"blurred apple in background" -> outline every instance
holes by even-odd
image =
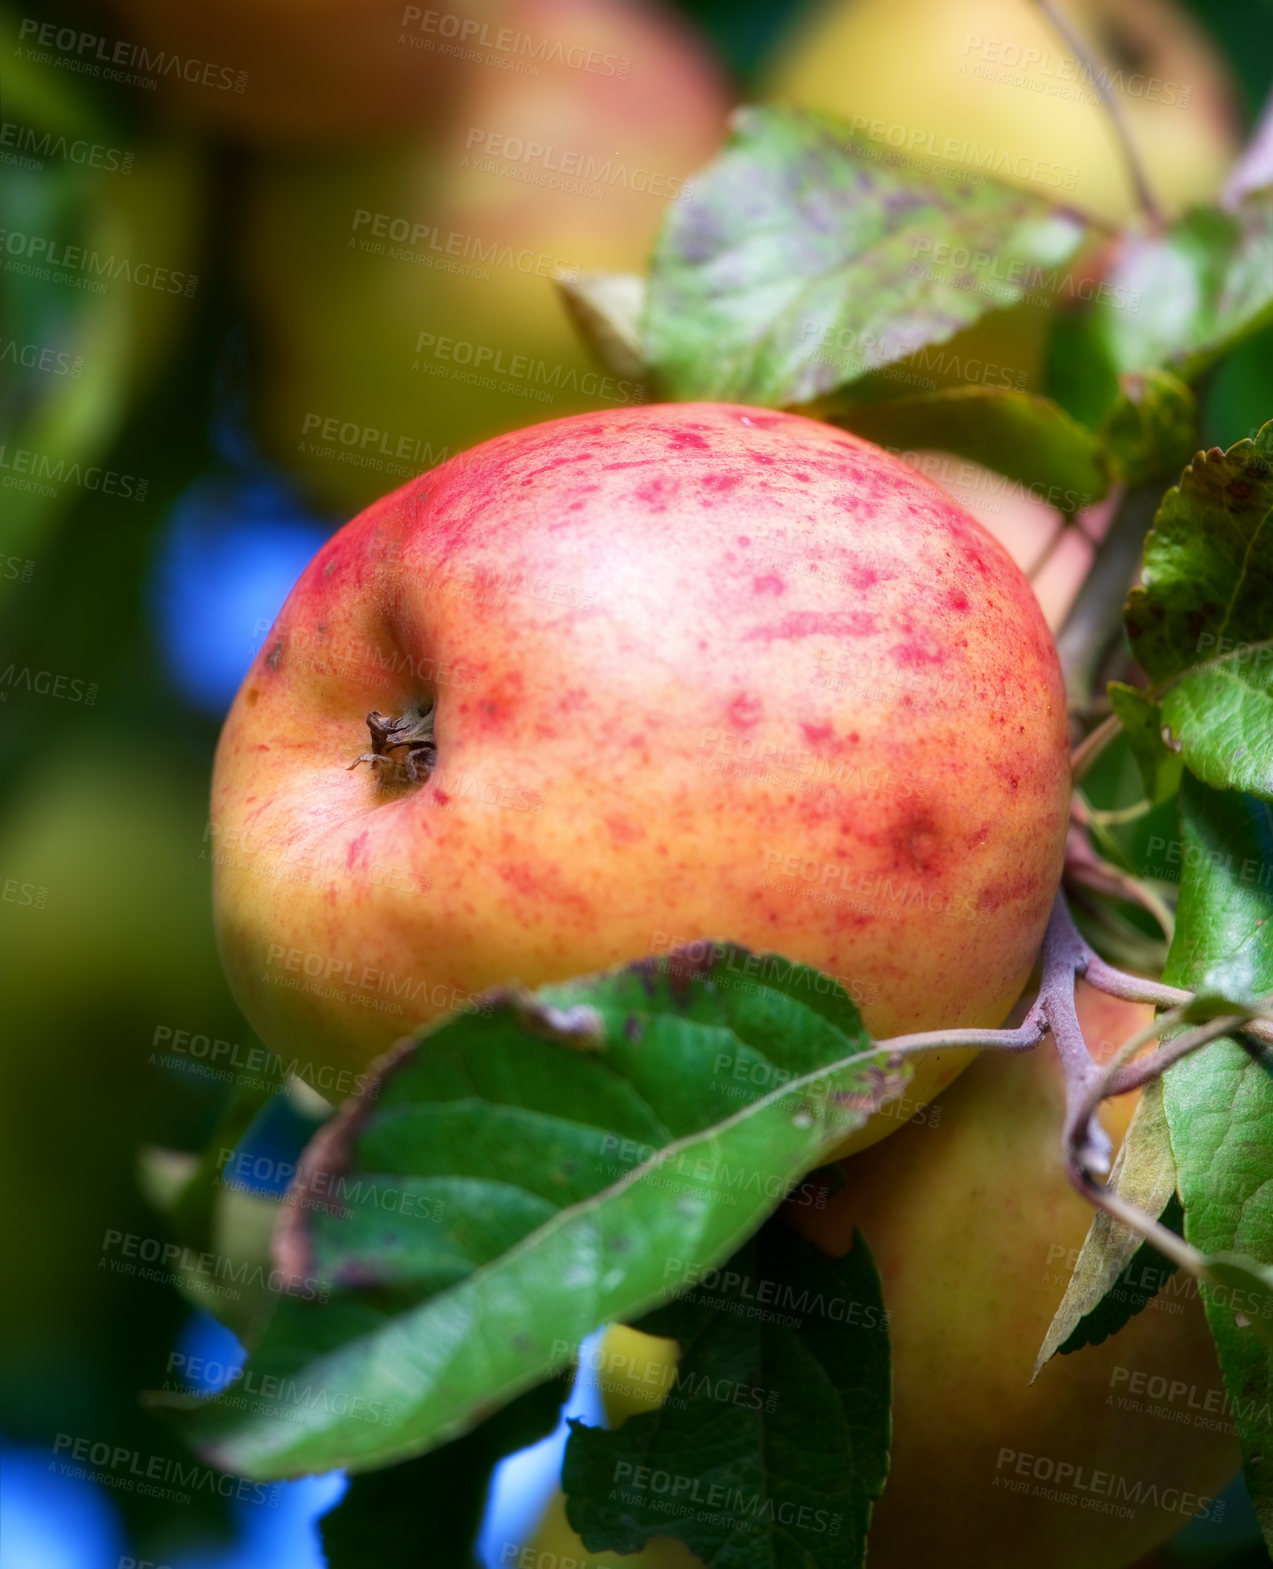
[[[803,9],[762,82],[764,97],[838,115],[887,154],[905,155],[932,172],[982,171],[1111,223],[1131,218],[1135,193],[1109,117],[1083,64],[1030,0],[825,0]],[[1173,0],[1062,0],[1062,6],[1109,74],[1154,195],[1170,214],[1215,195],[1241,144],[1236,90],[1218,52],[1195,21]],[[947,362],[960,370],[935,375],[929,361],[903,360],[892,372],[902,393],[979,377],[968,367],[1006,366],[1029,392],[1042,392],[1044,351],[1050,316],[1064,298],[1059,293],[991,314],[946,344]],[[933,474],[1027,567],[1040,556],[1059,520],[1053,508],[972,465],[946,459]],[[1034,584],[1052,627],[1060,626],[1091,562],[1091,547],[1072,530]],[[1094,520],[1094,533],[1104,532],[1105,512]],[[1088,263],[1079,258],[1071,269],[1077,277]]]
[[[548,56],[530,63],[512,49],[464,66],[445,130],[369,151],[262,158],[247,174],[239,267],[253,335],[255,427],[269,455],[301,477],[318,503],[352,513],[418,471],[492,435],[560,415],[643,401],[643,388],[608,375],[593,359],[566,315],[552,280],[557,271],[640,269],[670,200],[721,141],[728,100],[720,72],[683,22],[657,8],[624,0],[511,0],[505,19],[515,36],[551,41]]]
[[[85,1298],[98,1299],[110,1279],[98,1268],[106,1228],[121,1229],[140,1207],[133,1172],[137,1142],[153,1133],[149,1117],[180,1117],[171,1079],[151,1062],[151,1041],[159,1025],[242,1039],[244,1032],[222,979],[206,904],[209,867],[200,857],[206,820],[201,771],[151,743],[130,744],[103,734],[94,745],[91,767],[68,767],[58,755],[33,760],[25,783],[10,802],[0,839],[0,946],[5,962],[5,1043],[0,1059],[0,1187],[24,1197],[7,1215],[26,1266],[23,1290],[6,1293],[0,1328],[0,1365],[23,1362],[34,1380],[65,1361],[66,1347],[87,1334]],[[47,1410],[84,1397],[57,1384],[38,1402]]]
[[[1030,0],[830,0],[806,13],[777,57],[766,94],[860,123],[869,139],[953,170],[979,168],[1113,223],[1128,217],[1134,206],[1133,188],[1107,113],[1075,53]],[[1172,0],[1064,0],[1065,11],[1109,73],[1152,188],[1163,206],[1173,213],[1214,195],[1236,154],[1240,134],[1233,83],[1202,29]]]

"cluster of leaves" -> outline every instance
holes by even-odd
[[[870,1510],[887,1471],[888,1337],[745,1322],[727,1296],[678,1295],[678,1283],[705,1270],[829,1291],[878,1310],[880,1286],[865,1243],[837,1262],[816,1255],[767,1218],[857,1125],[904,1086],[909,1069],[874,1053],[851,1000],[827,978],[782,960],[718,946],[699,964],[676,958],[494,1001],[486,1016],[452,1019],[397,1056],[311,1143],[275,1252],[290,1289],[252,1335],[251,1399],[165,1399],[205,1457],[260,1479],[343,1466],[361,1474],[324,1529],[333,1563],[358,1563],[426,1489],[453,1499],[454,1552],[462,1559],[477,1527],[486,1466],[551,1427],[574,1349],[600,1323],[637,1319],[682,1344],[685,1367],[753,1381],[761,1364],[798,1394],[773,1415],[696,1402],[663,1420],[572,1434],[564,1478],[588,1545],[631,1552],[671,1525],[654,1507],[612,1498],[618,1464],[692,1474],[764,1505],[728,1549],[737,1566],[861,1562]],[[641,367],[670,399],[719,398],[810,410],[890,446],[943,448],[1084,505],[1117,485],[1144,492],[1186,470],[1159,508],[1125,626],[1147,686],[1114,685],[1109,696],[1153,806],[1176,811],[1181,890],[1165,979],[1249,999],[1273,991],[1273,708],[1273,642],[1261,621],[1273,583],[1273,427],[1197,457],[1196,379],[1232,347],[1273,319],[1273,197],[1264,189],[1191,214],[1163,233],[1107,236],[1031,194],[888,162],[832,121],[782,110],[745,110],[728,149],[669,214],[648,278],[587,278],[571,286],[571,306],[616,368]],[[1260,1055],[1226,1039],[1184,1061],[1143,1097],[1113,1183],[1208,1254],[1264,1254],[1273,1228],[1266,1142],[1251,1130],[1273,1124],[1273,1082]],[[988,313],[1086,278],[1101,282],[1054,311],[1044,390],[968,384],[910,393],[905,372]],[[1108,1295],[1137,1240],[1099,1219],[1040,1359],[1104,1338],[1128,1315]],[[1213,1293],[1206,1302],[1229,1391],[1269,1399],[1271,1347]],[[1254,1443],[1246,1455],[1248,1481],[1273,1541],[1273,1464]],[[674,1526],[699,1553],[725,1563],[720,1521],[687,1518]],[[781,1521],[816,1499],[838,1522],[795,1545]],[[194,1233],[206,1224],[207,1166],[186,1185],[177,1213]],[[960,272],[920,263],[936,252],[968,258]]]
[[[1195,209],[1163,233],[1110,235],[1038,195],[1006,187],[955,166],[936,169],[880,147],[824,116],[777,107],[740,110],[731,144],[677,204],[664,225],[647,279],[590,276],[564,287],[600,352],[631,374],[639,370],[670,400],[718,399],[804,409],[897,449],[933,447],[984,463],[1015,480],[1056,493],[1071,509],[1101,499],[1113,484],[1166,483],[1196,448],[1197,408],[1192,386],[1206,369],[1273,318],[1273,193],[1267,188],[1234,199],[1231,210]],[[933,389],[928,385],[961,356],[940,351],[989,312],[1046,309],[1050,322],[1046,384],[1037,390],[974,381]]]

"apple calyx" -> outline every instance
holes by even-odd
[[[371,751],[360,754],[347,768],[352,769],[364,761],[370,765],[382,784],[420,783],[427,780],[436,764],[437,750],[434,729],[436,703],[430,703],[427,708],[420,705],[411,706],[400,716],[387,715],[375,709],[365,716],[371,739]]]

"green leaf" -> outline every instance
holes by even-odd
[[[638,1326],[679,1340],[682,1350],[667,1402],[655,1411],[634,1415],[612,1432],[573,1422],[563,1468],[568,1517],[589,1550],[636,1551],[655,1535],[675,1535],[714,1569],[852,1569],[863,1564],[870,1513],[887,1475],[891,1378],[886,1316],[873,1258],[860,1234],[847,1256],[832,1260],[778,1222],[766,1228],[719,1272]]]
[[[1224,1039],[1182,1060],[1164,1075],[1164,1101],[1185,1215],[1185,1239],[1208,1255],[1243,1254],[1257,1266],[1273,1264],[1273,1076],[1265,1053],[1256,1061],[1236,1042]],[[1273,807],[1248,795],[1215,791],[1186,774],[1181,787],[1183,871],[1175,937],[1163,978],[1189,990],[1212,985],[1216,965],[1223,965],[1227,984],[1264,997],[1273,986]],[[1216,1343],[1226,1388],[1240,1407],[1273,1399],[1273,1350],[1266,1335],[1273,1318],[1273,1303],[1266,1291],[1228,1280],[1202,1287],[1207,1316]],[[1264,1433],[1240,1429],[1248,1485],[1268,1541],[1273,1541],[1273,1458]],[[1265,1335],[1252,1327],[1257,1317]]]
[[[1176,1267],[1102,1210],[1096,1211],[1061,1303],[1046,1334],[1031,1377],[1036,1378],[1044,1365],[1056,1352],[1067,1353],[1105,1340],[1142,1309]],[[1176,1197],[1176,1174],[1162,1102],[1161,1080],[1153,1080],[1143,1090],[1111,1173],[1110,1185],[1122,1198],[1179,1231],[1182,1219]]]
[[[250,1407],[214,1399],[184,1413],[188,1433],[210,1458],[272,1477],[341,1465],[358,1470],[417,1454],[460,1435],[492,1410],[565,1366],[578,1343],[598,1325],[644,1312],[673,1293],[667,1260],[706,1267],[729,1255],[800,1181],[909,1079],[910,1068],[885,1069],[879,1056],[843,1063],[870,1047],[853,1002],[830,978],[782,959],[715,943],[700,961],[678,954],[537,992],[491,994],[483,1014],[452,1018],[392,1059],[362,1101],[350,1103],[311,1145],[275,1253],[285,1278],[334,1288],[330,1302],[285,1295],[248,1365],[250,1377],[277,1392]]]
[[[1258,649],[1253,648],[1187,673],[1163,699],[1162,712],[1169,731],[1183,742],[1183,758],[1192,773],[1215,788],[1241,790],[1273,800],[1273,644],[1265,643]]]
[[[1137,487],[1173,477],[1188,463],[1198,447],[1198,403],[1188,385],[1166,370],[1153,369],[1121,376],[1119,395],[1101,422],[1100,436],[1115,478],[1126,487]]]
[[[970,385],[867,404],[819,408],[823,417],[882,446],[898,449],[932,448],[971,459],[1028,487],[1037,498],[1070,514],[1105,496],[1109,483],[1097,437],[1050,400],[1026,392]]]
[[[1178,755],[1167,747],[1162,737],[1163,721],[1161,706],[1151,701],[1140,690],[1119,682],[1109,682],[1107,689],[1113,711],[1122,724],[1129,748],[1143,779],[1146,795],[1155,806],[1176,795],[1183,766]]]
[[[526,1393],[461,1439],[418,1459],[354,1477],[341,1502],[318,1522],[327,1569],[482,1569],[476,1546],[493,1466],[507,1455],[539,1441],[556,1427],[563,1391],[559,1385],[548,1382]]]
[[[1238,442],[1226,454],[1217,449],[1198,454],[1163,501],[1145,545],[1143,584],[1129,594],[1124,617],[1133,650],[1161,698],[1163,718],[1189,769],[1216,788],[1244,789],[1266,796],[1273,792],[1273,644],[1268,610],[1273,599],[1273,421],[1250,439]]]
[[[1121,257],[1106,278],[1105,296],[1093,309],[1094,331],[1116,373],[1168,368],[1187,381],[1193,381],[1206,366],[1273,319],[1273,190],[1266,189],[1247,198],[1228,213],[1209,207],[1196,207],[1174,222],[1164,235],[1125,238]]]
[[[728,399],[776,406],[808,402],[927,345],[944,341],[994,308],[1015,305],[1032,287],[1032,270],[1054,266],[1074,253],[1085,232],[1080,219],[1029,193],[956,173],[948,179],[880,163],[878,149],[835,120],[791,110],[746,108],[737,112],[729,145],[670,211],[654,252],[644,327],[645,354],[671,399]],[[968,263],[962,272],[929,263],[952,253]]]
[[[1148,1306],[1170,1278],[1176,1273],[1177,1267],[1148,1242],[1142,1242],[1124,1264],[1120,1272],[1121,1282],[1108,1291],[1079,1321],[1065,1340],[1056,1347],[1060,1354],[1068,1355],[1092,1345],[1098,1345],[1119,1331],[1134,1317]],[[1183,1222],[1183,1213],[1174,1194],[1167,1207],[1158,1218],[1170,1229],[1178,1232]]]

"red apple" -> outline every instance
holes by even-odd
[[[404,486],[336,533],[302,575],[237,696],[220,741],[213,785],[216,914],[225,964],[242,1007],[263,1037],[285,1055],[357,1068],[406,1031],[515,978],[530,986],[615,965],[693,939],[718,938],[789,956],[841,978],[875,1034],[1000,1022],[1027,980],[1060,875],[1069,791],[1065,698],[1052,640],[1025,578],[977,522],[907,465],[870,443],[804,417],[724,405],[672,405],[573,416],[494,439]],[[369,749],[368,713],[417,735],[390,753],[399,766],[349,765]],[[957,1073],[968,1052],[927,1056],[909,1095],[921,1103]]]

